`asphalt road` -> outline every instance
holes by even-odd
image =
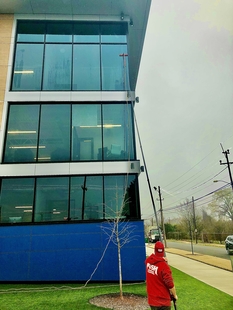
[[[225,247],[224,245],[214,246],[210,245],[196,244],[194,241],[193,246],[193,252],[207,255],[219,257],[220,258],[229,259],[229,255],[226,252]],[[192,249],[191,242],[182,242],[178,241],[176,242],[167,240],[167,246],[171,248],[182,249],[180,250],[190,251],[190,253],[192,253]]]

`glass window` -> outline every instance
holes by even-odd
[[[36,197],[35,201],[34,222],[61,221],[66,221],[68,218],[68,211],[69,201],[68,203],[69,195],[69,177],[59,177],[53,178],[38,178],[36,184]]]
[[[123,23],[119,24],[106,24],[101,26],[101,42],[104,43],[126,43],[127,41],[126,32],[127,28],[126,23]]]
[[[17,31],[17,42],[44,42],[45,27],[45,23],[43,22],[24,22],[20,21],[18,24]]]
[[[6,142],[4,158],[4,163],[15,162],[34,162],[36,159],[36,155],[38,135],[39,106],[40,105],[10,105],[9,110],[8,124],[6,136]]]
[[[64,104],[47,104],[41,106],[40,130],[39,141],[38,160],[39,162],[50,161],[54,162],[59,161],[69,161],[70,157],[70,105]]]
[[[85,198],[83,203],[84,205],[84,219],[87,220],[99,219],[103,219],[103,177],[101,176],[88,176],[83,179],[87,178],[86,179],[85,188],[84,187],[85,193]]]
[[[128,75],[128,58],[127,49],[126,45],[102,45],[102,90],[129,90]]]
[[[15,55],[11,89],[15,91],[34,91],[43,90],[54,91],[77,90],[88,90],[92,91],[101,90],[129,90],[128,65],[127,42],[127,23],[110,24],[92,23],[83,23],[40,21],[19,21],[17,31],[17,43],[15,51]]]
[[[13,77],[12,90],[40,90],[41,88],[42,65],[43,59],[43,44],[18,44],[16,49],[14,66]]]
[[[34,178],[14,178],[12,179],[2,179],[1,193],[0,216],[0,223],[11,223],[28,222],[32,222],[33,201],[34,193]]]
[[[133,175],[129,175],[125,177],[125,191],[124,200],[123,215],[127,217],[128,218],[140,218],[139,200],[138,189],[138,180],[137,176]]]
[[[60,23],[56,23],[52,22],[54,23],[48,23],[47,26],[46,42],[60,42],[58,43],[65,42],[72,42],[72,24]]]
[[[74,46],[73,65],[73,90],[100,90],[100,50],[99,45],[88,45],[80,44]]]
[[[86,180],[87,179],[83,176],[79,177],[71,177],[70,196],[70,219],[73,220],[83,220],[84,218],[84,203],[86,191],[85,189],[86,183],[85,185]]]
[[[107,150],[104,156],[104,160],[121,160],[134,159],[134,140],[133,136],[132,127],[131,104],[104,104],[103,107],[103,145]]]
[[[77,43],[99,43],[100,39],[99,30],[99,25],[97,24],[77,23],[79,24],[74,24],[74,42]]]
[[[71,90],[71,63],[72,47],[71,45],[55,44],[47,44],[45,50],[44,76],[43,77],[43,90]]]
[[[20,178],[3,178],[1,182],[0,223],[42,222],[56,222],[73,221],[111,219],[118,216],[124,218],[140,218],[137,175],[96,176],[88,175],[89,176],[58,177]]]
[[[72,112],[72,160],[76,161],[83,160],[96,160],[102,158],[102,146],[101,123],[101,114],[100,105],[96,104],[79,104],[73,105]]]
[[[136,177],[133,175],[121,175],[117,176],[104,176],[104,191],[105,205],[104,203],[105,209],[105,218],[113,218],[117,217],[128,218],[139,218],[139,206],[137,197],[136,184]]]
[[[71,203],[70,208],[70,214],[71,220],[84,220],[103,219],[103,178],[100,176],[86,176],[82,177],[71,177],[71,192],[70,199]]]

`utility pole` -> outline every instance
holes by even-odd
[[[227,165],[230,179],[232,190],[233,192],[233,181],[231,172],[230,165],[233,164],[233,162],[229,162],[229,160],[228,156],[230,153],[229,149],[225,151],[224,150],[222,145],[220,142],[221,147],[223,151],[222,153],[224,154],[226,159],[226,163],[222,163],[221,159],[220,161],[220,165]]]
[[[162,200],[160,188],[160,186],[158,186],[159,199],[160,203],[160,210],[159,210],[161,213],[161,224],[163,231],[164,239],[165,249],[167,246],[166,237],[166,233],[165,229],[164,220],[163,213]],[[156,189],[158,188],[154,187],[155,190],[158,190]]]
[[[194,198],[192,195],[192,199],[193,213],[193,217],[194,229],[195,235],[196,245],[197,243],[197,230],[196,223],[195,208],[194,202]]]

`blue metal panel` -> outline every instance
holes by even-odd
[[[47,225],[0,227],[0,281],[85,281],[89,279],[98,264],[98,267],[91,280],[98,281],[116,281],[119,279],[117,249],[116,245],[111,242],[108,245],[108,237],[103,231],[102,226],[108,224],[98,223],[59,224]],[[144,229],[142,221],[133,222],[135,239],[121,248],[122,259],[123,281],[137,281],[145,279],[145,268],[144,264],[145,256]]]

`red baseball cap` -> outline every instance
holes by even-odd
[[[164,255],[164,245],[161,241],[157,241],[155,244],[154,251],[156,256],[158,256],[163,257]]]

